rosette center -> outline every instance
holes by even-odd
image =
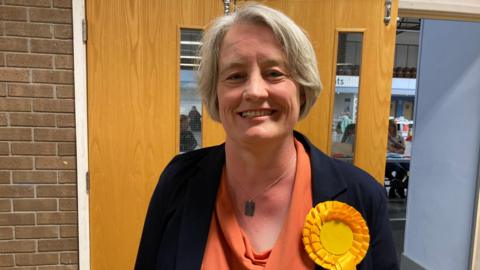
[[[324,248],[329,252],[336,255],[341,255],[349,251],[353,244],[353,233],[349,226],[340,221],[329,221],[324,224],[321,229],[320,236],[320,240]]]

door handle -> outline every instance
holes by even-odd
[[[392,0],[386,0],[385,3],[385,12],[384,21],[385,25],[388,25],[391,20],[391,14]]]

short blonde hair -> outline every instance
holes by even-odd
[[[201,58],[198,73],[199,92],[205,103],[207,111],[214,120],[220,121],[217,93],[218,67],[221,46],[223,39],[230,28],[234,25],[240,23],[246,23],[261,24],[270,28],[279,42],[282,44],[283,50],[286,56],[288,68],[292,73],[292,77],[300,86],[301,94],[305,94],[305,104],[301,107],[299,118],[304,118],[314,104],[322,88],[317,66],[316,56],[312,45],[305,32],[288,17],[284,14],[274,9],[258,4],[250,3],[241,7],[233,14],[220,17],[213,21],[209,26],[203,37],[200,52]]]

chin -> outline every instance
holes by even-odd
[[[251,143],[258,142],[266,143],[266,142],[282,138],[285,138],[287,134],[293,134],[293,131],[279,130],[266,129],[258,128],[253,128],[241,133],[237,133],[237,137],[239,134],[242,138],[242,141],[253,142]]]

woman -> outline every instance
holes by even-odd
[[[197,142],[193,133],[189,129],[190,121],[189,116],[182,114],[180,116],[180,152],[185,152],[189,151],[194,150],[197,145]]]
[[[403,199],[406,198],[405,189],[408,188],[408,180],[409,162],[397,161],[399,162],[387,162],[386,167],[385,173],[385,177],[389,179],[390,185],[389,193],[389,198],[392,199],[396,198],[398,193],[399,197]],[[388,139],[387,151],[390,153],[400,154],[404,154],[405,150],[405,142],[401,134],[398,133],[396,124],[393,119],[389,120]]]
[[[238,10],[235,14],[222,17],[213,22],[205,34],[201,51],[202,61],[199,70],[199,88],[210,116],[223,124],[226,134],[225,144],[176,156],[165,169],[154,192],[148,211],[136,263],[136,269],[323,269],[310,260],[302,245],[302,228],[308,211],[319,202],[330,200],[342,201],[356,208],[367,221],[370,232],[370,249],[356,269],[398,269],[391,233],[388,222],[386,199],[381,187],[368,174],[354,167],[332,159],[322,153],[301,134],[294,131],[295,124],[309,113],[321,89],[314,51],[308,38],[294,22],[278,11],[256,4],[250,4]]]
[[[398,134],[396,125],[394,121],[394,120],[389,119],[388,138],[388,152],[392,153],[403,154],[404,154],[405,150],[405,142],[401,134]]]

